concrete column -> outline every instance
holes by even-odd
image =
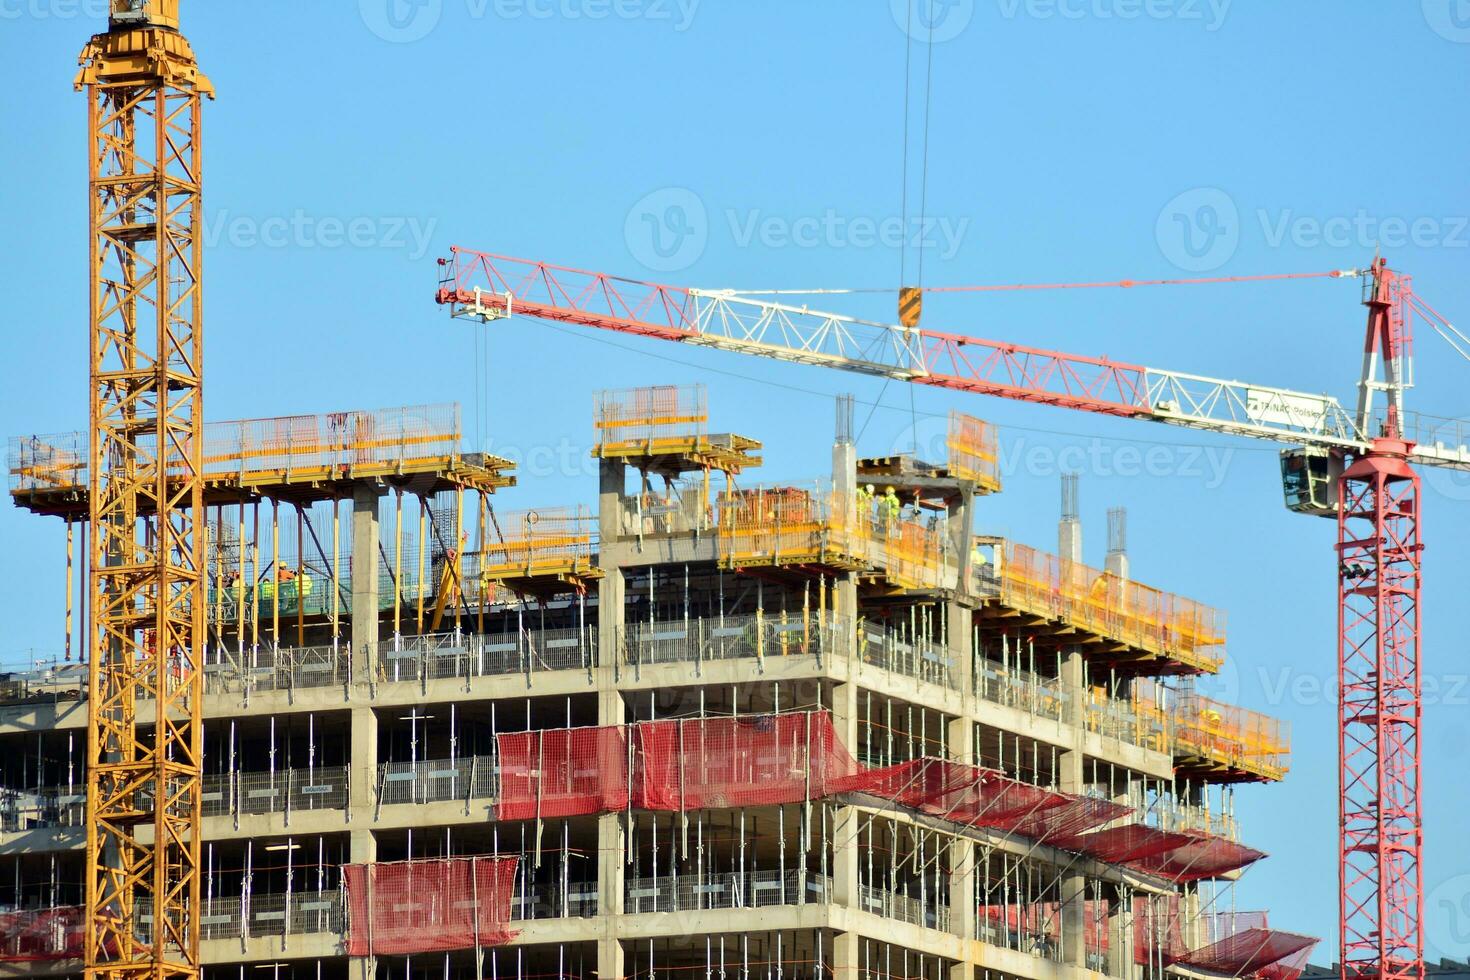
[[[378,487],[360,482],[354,489],[353,500],[350,565],[351,585],[351,649],[354,681],[375,683],[378,676],[378,655],[380,618],[378,565],[380,540],[378,505],[381,491]]]
[[[974,527],[974,497],[970,490],[971,483],[962,483],[960,497],[950,506],[947,523],[949,535],[949,545],[958,565],[958,588],[963,593],[972,592],[970,577],[972,563]]]
[[[957,836],[950,845],[949,863],[950,869],[949,896],[950,930],[964,939],[974,939],[977,935],[975,921],[977,910],[975,890],[975,843],[968,839]],[[972,765],[976,763],[975,740],[975,725],[972,717],[967,714],[948,721],[947,740],[950,756],[953,761]],[[967,977],[968,973],[955,973],[951,975]],[[965,964],[956,964],[956,971]]]
[[[849,572],[838,575],[834,581],[833,594],[833,613],[845,631],[846,641],[839,648],[839,652],[848,659],[850,666],[854,662],[856,651],[856,625],[858,617],[858,604],[856,574]]]
[[[1082,796],[1085,786],[1084,756],[1081,747],[1086,712],[1085,665],[1080,651],[1072,650],[1063,655],[1061,684],[1069,696],[1066,712],[1071,735],[1074,740],[1071,748],[1059,754],[1058,787],[1064,792]],[[1084,938],[1086,879],[1079,875],[1069,875],[1061,881],[1063,948],[1064,962],[1078,966],[1086,966],[1086,954]]]
[[[349,815],[353,827],[352,862],[375,860],[375,852],[359,858],[357,853],[359,832],[366,834],[365,848],[371,848],[370,824],[373,818],[378,756],[378,719],[373,707],[363,706],[353,708],[350,713]]]
[[[840,806],[836,810],[832,834],[833,846],[833,904],[857,910],[862,908],[860,891],[858,833],[862,818],[857,808],[850,806]]]
[[[623,516],[624,512],[623,497],[626,480],[626,465],[619,459],[600,459],[599,464],[599,537],[602,542],[610,542],[620,539],[624,534]]]
[[[832,456],[832,484],[834,493],[839,501],[855,502],[857,489],[856,468],[856,450],[854,444],[838,442],[834,444]]]
[[[620,460],[600,460],[599,535],[600,560],[604,574],[598,585],[598,663],[597,680],[599,691],[605,702],[607,691],[615,692],[617,680],[620,675],[625,605],[625,579],[613,556],[621,550],[616,545],[622,534],[623,509],[623,492],[626,468]],[[615,713],[611,709],[615,706],[609,701],[599,706],[599,724],[621,724],[623,720],[620,700]]]
[[[626,844],[624,824],[625,814],[614,813],[601,816],[598,822],[599,849],[598,868],[598,915],[603,917],[622,915],[624,910],[624,855]]]
[[[605,937],[598,940],[598,950],[597,973],[599,980],[622,980],[625,970],[623,949],[619,940],[615,937]]]
[[[973,646],[974,630],[974,612],[971,608],[956,601],[949,601],[945,606],[948,653],[953,662],[950,669],[953,680],[963,695],[966,712],[973,711],[972,697],[976,690],[974,673],[975,661]],[[974,762],[973,758],[959,761]]]
[[[847,683],[834,685],[832,699],[832,714],[834,729],[840,741],[855,756],[859,745],[858,738],[858,721],[859,717],[858,696],[858,687],[857,683]]]
[[[604,558],[603,575],[598,582],[598,652],[596,678],[600,693],[616,692],[616,685],[625,666],[623,646],[625,619],[626,581],[622,569],[608,566]],[[609,712],[610,718],[598,724],[621,724],[623,719],[620,711],[616,713]],[[603,713],[600,706],[599,712],[600,718]]]
[[[1131,898],[1118,902],[1111,911],[1108,922],[1109,947],[1107,972],[1109,976],[1130,980],[1138,975],[1138,966],[1135,962],[1135,942],[1131,902]]]
[[[834,936],[833,941],[831,967],[834,980],[859,980],[862,976],[862,970],[860,938],[857,933],[839,933]]]

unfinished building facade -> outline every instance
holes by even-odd
[[[1224,617],[1203,605],[1130,581],[1118,539],[1103,570],[1083,565],[1074,507],[1065,509],[1058,555],[972,531],[1000,484],[993,430],[975,418],[951,417],[944,460],[860,456],[841,402],[829,471],[805,484],[760,484],[757,440],[709,432],[702,388],[605,392],[594,407],[597,507],[497,511],[493,493],[514,482],[509,461],[461,450],[457,409],[445,407],[211,425],[206,453],[210,644],[206,661],[201,943],[208,980],[463,980],[586,977],[662,980],[974,980],[1222,975],[1294,979],[1313,943],[1234,908],[1231,881],[1262,854],[1241,842],[1230,799],[1235,784],[1282,779],[1289,742],[1280,723],[1197,694],[1189,678],[1218,671],[1224,659]],[[71,636],[87,636],[87,610],[69,602],[66,657],[8,676],[0,713],[0,969],[12,976],[79,975],[85,830],[86,671]],[[86,456],[73,437],[13,442],[10,486],[17,505],[65,519],[69,545],[84,531]]]

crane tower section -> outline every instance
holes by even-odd
[[[214,94],[179,29],[178,0],[113,0],[107,29],[86,44],[76,85],[88,96],[90,250],[89,254],[89,586],[92,626],[88,643],[88,764],[85,968],[89,980],[197,978],[201,731],[199,654],[204,636],[204,537],[202,495],[201,101]],[[139,707],[151,701],[151,728],[139,730]]]

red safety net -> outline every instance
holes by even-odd
[[[1087,832],[1106,823],[1123,818],[1134,811],[1129,807],[1106,800],[1062,794],[1052,794],[1061,796],[1064,802],[1059,806],[1026,814],[1006,828],[1020,835],[1055,846],[1073,849],[1072,842]]]
[[[1133,915],[1135,961],[1139,964],[1171,964],[1189,951],[1183,940],[1183,919],[1179,895],[1141,897],[1134,898]]]
[[[1253,975],[1306,950],[1308,956],[1318,941],[1313,938],[1268,928],[1265,913],[1257,913],[1249,918],[1258,920],[1258,924],[1246,925],[1242,922],[1229,933],[1200,948],[1190,951],[1176,960],[1179,964],[1207,971],[1236,976]],[[1243,918],[1239,913],[1230,918]]]
[[[1186,839],[1183,843],[1164,852],[1124,862],[1140,871],[1178,881],[1190,882],[1214,877],[1243,868],[1265,857],[1263,852],[1220,837],[1195,833],[1181,834]]]
[[[795,803],[850,792],[870,794],[963,826],[1000,830],[1177,881],[1195,881],[1242,868],[1265,856],[1260,852],[1212,835],[1169,832],[1136,824],[1096,829],[1127,818],[1133,811],[1123,804],[1036,787],[985,768],[927,757],[871,769],[859,766],[836,736],[828,711],[644,722],[634,726],[630,735],[621,727],[555,729],[499,735],[500,787],[497,816],[501,821],[612,813],[628,807],[672,811]],[[634,748],[631,786],[629,778],[629,738]]]
[[[1027,939],[1043,939],[1060,944],[1064,926],[1062,905],[1056,902],[1044,903],[1014,904],[980,906],[978,916],[982,929],[988,926],[992,930],[1004,929],[1014,935]],[[1082,928],[1086,952],[1105,953],[1109,947],[1109,922],[1110,906],[1107,900],[1088,900],[1083,903],[1083,917]]]
[[[1068,842],[1069,846],[1110,864],[1130,864],[1154,858],[1190,844],[1196,838],[1180,833],[1174,833],[1139,824],[1129,824],[1091,832]]]
[[[1023,828],[1051,834],[1054,826],[1083,823],[1090,827],[1095,803],[1014,780],[996,771],[933,758],[922,758],[886,767],[865,770],[838,782],[838,792],[865,792],[967,826],[1023,832]],[[1127,810],[1115,811],[1112,804],[1104,804],[1095,817],[1100,821],[1114,819]]]
[[[452,950],[508,943],[516,935],[508,928],[517,859],[513,857],[466,857],[343,866],[349,912],[347,946],[349,955],[402,954]]]
[[[85,954],[85,926],[84,911],[81,907],[67,906],[36,910],[16,911],[0,914],[0,962],[23,962],[77,958]]]
[[[500,790],[496,816],[501,820],[552,818],[615,812],[628,806],[627,745],[622,727],[609,726],[596,728],[553,729],[497,735],[500,774]]]
[[[637,762],[635,768],[634,805],[643,809],[670,811],[792,803],[823,798],[845,783],[857,769],[856,762],[838,740],[827,712],[800,712],[791,714],[644,722],[636,725]]]
[[[1314,940],[1311,945],[1276,962],[1268,965],[1257,972],[1257,976],[1262,980],[1297,980],[1305,970],[1316,944],[1321,940]]]

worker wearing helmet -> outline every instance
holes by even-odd
[[[898,520],[902,505],[893,486],[888,486],[878,505],[880,515],[886,528],[891,532]]]
[[[874,487],[871,483],[858,488],[856,495],[856,507],[857,513],[861,519],[866,520],[871,517],[874,504]]]

